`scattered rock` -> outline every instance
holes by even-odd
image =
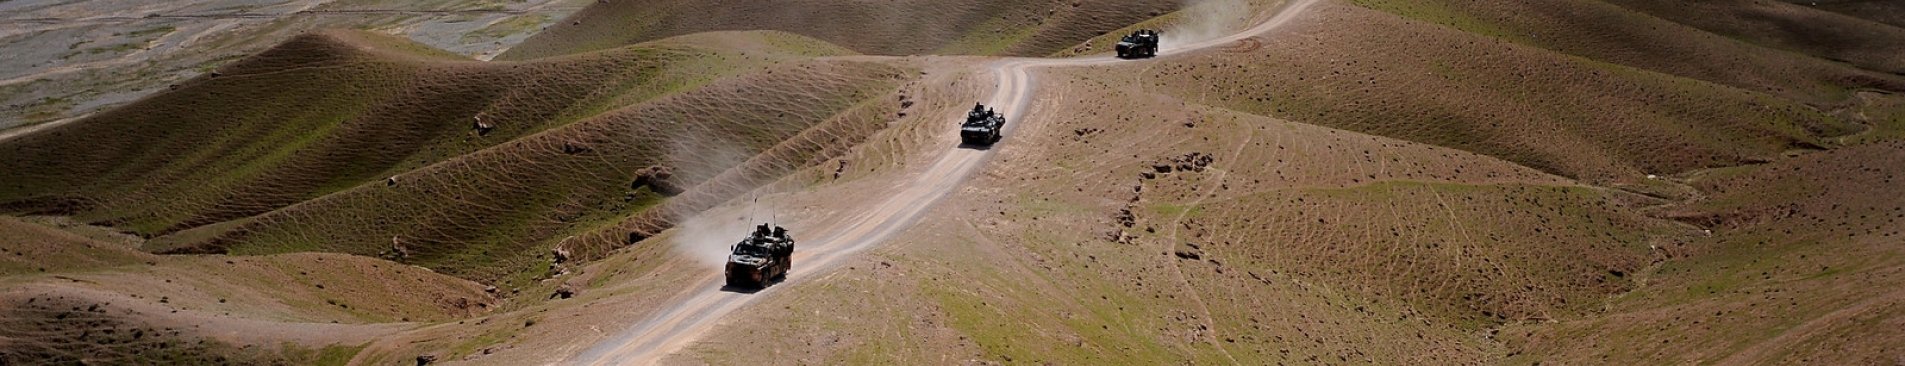
[[[1189,171],[1202,172],[1214,162],[1215,157],[1198,152],[1194,152],[1181,156],[1170,159],[1175,165],[1176,170],[1181,171]]]
[[[391,248],[379,254],[380,258],[400,263],[409,258],[410,253],[399,237],[393,235]]]
[[[683,190],[671,180],[673,176],[671,167],[665,166],[657,165],[641,169],[636,172],[635,178],[631,184],[631,189],[638,189],[642,187],[647,187],[652,191],[661,194],[671,196],[681,193]]]
[[[480,115],[473,117],[474,121],[471,128],[476,131],[479,136],[485,136],[492,131],[496,127],[492,124],[484,121]]]
[[[1074,135],[1072,138],[1075,141],[1086,141],[1087,136],[1102,132],[1102,130],[1097,128],[1080,128],[1073,131]]]
[[[1193,243],[1186,243],[1183,248],[1175,250],[1174,255],[1181,259],[1190,260],[1202,260],[1202,255],[1201,248]]]
[[[573,155],[579,154],[591,151],[589,148],[580,144],[568,142],[563,142],[562,151],[564,154]]]

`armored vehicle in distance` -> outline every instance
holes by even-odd
[[[1154,30],[1142,29],[1122,38],[1120,42],[1116,44],[1116,51],[1119,58],[1131,59],[1155,57],[1158,51],[1160,42],[1159,33]]]
[[[1005,120],[1002,114],[996,111],[988,109],[982,104],[975,104],[974,110],[970,111],[966,120],[961,126],[960,134],[963,145],[990,146],[1001,138],[1001,133]]]

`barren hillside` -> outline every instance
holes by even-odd
[[[778,30],[810,36],[863,53],[886,55],[931,54],[968,54],[1037,56],[1053,53],[1112,30],[1172,12],[1182,3],[1175,1],[1002,1],[994,0],[953,2],[922,0],[886,1],[766,1],[762,0],[672,1],[619,1],[595,3],[503,54],[501,59],[525,59],[596,50],[686,34],[730,30]]]
[[[103,363],[484,364],[1879,364],[1902,359],[1899,237],[1905,237],[1905,203],[1891,197],[1905,154],[1905,76],[1899,75],[1902,29],[1883,3],[1359,0],[1143,2],[815,1],[597,1],[490,62],[378,32],[330,30],[307,33],[128,105],[0,141],[0,299],[0,363],[60,363],[99,353]],[[722,285],[732,245],[763,221],[786,227],[798,243],[786,281],[758,288]],[[997,144],[962,144],[955,127],[979,101],[1009,120]],[[1125,31],[1158,27],[1167,36],[1159,57],[1126,61],[1105,54]]]

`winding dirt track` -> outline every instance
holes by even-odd
[[[803,241],[794,261],[798,265],[788,274],[789,279],[811,278],[854,254],[886,240],[916,222],[927,209],[951,192],[990,158],[995,150],[958,149],[948,146],[939,159],[900,192],[851,219],[845,230],[812,241]],[[720,273],[712,273],[701,278],[698,289],[677,297],[671,306],[656,315],[564,361],[571,364],[607,365],[652,364],[687,345],[717,324],[720,319],[753,301],[756,295],[722,291]],[[1008,135],[1019,124],[1028,122],[1023,113],[1031,105],[1035,80],[1030,69],[1041,67],[1085,66],[1124,61],[1108,57],[1070,59],[1003,59],[988,66],[1000,84],[986,104],[1006,113]],[[1167,47],[1160,56],[1199,50],[1240,42],[1283,26],[1321,0],[1295,0],[1270,19],[1242,32],[1212,39]],[[755,293],[762,294],[789,287],[784,284]],[[961,116],[945,118],[951,122]]]

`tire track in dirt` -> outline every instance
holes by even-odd
[[[686,346],[711,329],[729,314],[753,301],[759,295],[777,292],[802,279],[815,277],[852,255],[886,240],[912,225],[933,205],[953,191],[997,151],[962,149],[946,146],[941,158],[917,175],[903,190],[852,218],[844,230],[810,241],[803,241],[793,261],[799,264],[789,272],[790,283],[771,287],[752,294],[722,291],[720,273],[711,272],[697,279],[691,291],[676,296],[671,305],[650,318],[567,359],[562,363],[599,365],[653,364]],[[1035,79],[1030,71],[1035,68],[1099,65],[1124,61],[1109,57],[1071,59],[1002,59],[989,65],[999,85],[986,104],[1000,109],[1009,119],[1004,131],[1008,134],[1026,121],[1024,112],[1031,106]],[[1267,21],[1236,34],[1192,43],[1165,50],[1161,56],[1212,48],[1241,41],[1270,31],[1287,24],[1320,0],[1296,0]]]

